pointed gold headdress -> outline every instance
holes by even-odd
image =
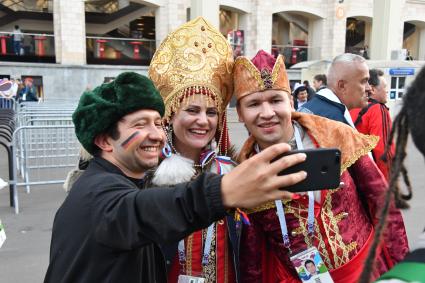
[[[210,97],[214,100],[220,115],[223,113],[233,93],[232,72],[234,59],[231,46],[222,34],[202,17],[199,17],[186,23],[170,34],[167,37],[161,44],[153,56],[149,69],[149,75],[163,98],[166,106],[164,118],[166,122],[169,122],[173,113],[180,107],[180,103],[187,97],[198,94],[206,95]]]
[[[291,93],[289,83],[288,77],[285,66],[283,56],[279,55],[276,59],[275,57],[261,49],[252,60],[243,56],[238,57],[235,62],[233,71],[234,85],[234,92],[235,96],[238,101],[242,98],[254,92],[259,92],[270,89],[283,90],[289,94]]]

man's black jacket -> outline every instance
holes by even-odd
[[[53,226],[49,267],[44,281],[53,283],[64,282],[166,282],[165,262],[158,244],[175,242],[197,230],[205,228],[211,223],[224,217],[226,213],[222,204],[220,187],[221,177],[213,174],[204,173],[192,182],[178,185],[172,188],[161,188],[139,189],[142,185],[140,181],[127,177],[115,166],[102,158],[97,157],[92,160],[87,169],[76,182],[62,205],[56,214]]]

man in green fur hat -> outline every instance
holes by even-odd
[[[148,78],[132,72],[119,75],[115,81],[100,86],[83,94],[73,117],[77,137],[85,149],[94,156],[87,168],[74,184],[64,202],[57,212],[53,225],[49,267],[44,282],[166,282],[165,264],[159,245],[179,241],[194,231],[207,227],[213,222],[223,218],[232,207],[251,208],[271,200],[291,197],[290,193],[278,189],[293,184],[305,178],[305,172],[277,177],[278,172],[304,160],[306,155],[294,154],[270,163],[273,158],[290,149],[289,145],[282,144],[272,147],[243,163],[225,177],[204,172],[191,182],[170,187],[141,189],[145,172],[156,165],[164,142],[161,118],[164,112],[164,104],[158,92]]]

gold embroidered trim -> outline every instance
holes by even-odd
[[[259,206],[252,209],[244,209],[242,210],[248,214],[259,212],[266,210],[271,209],[276,207],[274,201],[271,201]],[[286,199],[282,199],[283,204],[285,205],[291,201],[291,200]]]
[[[335,221],[338,222],[343,221],[341,220],[345,219],[347,214],[344,212],[342,212],[338,214],[335,216]]]
[[[258,87],[262,90],[265,88],[264,83],[261,77],[261,75],[259,71],[253,63],[248,58],[244,57],[240,57],[236,59],[235,64],[241,64],[249,71],[251,75],[253,75],[258,84]]]
[[[252,209],[244,209],[244,210],[247,214],[256,213],[254,212],[259,212],[270,209],[275,208],[275,203],[272,201],[271,201],[259,206]]]
[[[318,225],[316,221],[314,226],[315,228],[315,232],[314,236],[318,241],[319,242],[318,249],[320,253],[325,260],[330,269],[332,269],[334,268],[330,258],[329,253],[325,244],[319,225]],[[306,225],[307,227],[307,222]]]
[[[281,67],[284,66],[284,59],[282,55],[280,55],[278,56],[272,71],[272,78],[273,86],[274,86],[276,82],[281,71]],[[281,89],[289,94],[291,94],[291,90],[287,87],[285,87]]]
[[[280,63],[281,63],[280,61],[282,60],[282,56],[280,54],[275,62],[275,64],[273,68],[271,76],[272,76],[272,81],[274,85],[278,77],[281,65]]]
[[[369,145],[356,151],[350,158],[350,159],[345,162],[341,167],[341,175],[348,168],[352,165],[362,156],[367,154],[375,148],[379,140],[379,136],[370,135],[366,135],[366,139],[369,141]]]
[[[216,254],[217,242],[216,244],[217,238],[217,223],[214,223],[214,230],[212,234],[211,250],[210,251],[208,260],[208,264],[205,266],[203,266],[203,277],[205,278],[205,282],[208,283],[212,282],[216,282],[216,261],[217,257]],[[207,232],[207,229],[203,229],[202,238],[202,242],[205,243],[206,236]],[[202,261],[202,256],[201,259]],[[203,247],[202,250],[203,251]]]
[[[346,246],[349,253],[356,249],[357,247],[357,242],[354,241],[352,242]]]
[[[294,236],[302,234],[302,233],[305,228],[300,226],[301,227],[298,227],[292,230],[292,233],[291,231],[292,236]]]
[[[348,244],[344,243],[344,242],[340,233],[338,224],[341,220],[334,216],[332,209],[332,199],[331,195],[337,190],[332,190],[327,193],[322,210],[321,216],[323,223],[328,223],[328,225],[323,225],[328,241],[330,248],[331,248],[334,260],[335,268],[339,267],[350,261],[349,252],[352,251],[353,246],[357,246],[357,243],[354,241]],[[342,254],[338,252],[342,250]]]
[[[187,241],[187,245],[186,262],[186,271],[187,275],[192,275],[192,252],[193,238],[193,234],[192,234],[188,236]]]
[[[304,207],[298,202],[291,202],[284,206],[285,213],[291,213],[297,218],[299,222],[299,227],[295,229],[301,233],[304,237],[305,242],[309,248],[313,246],[314,238],[318,241],[318,247],[319,252],[326,263],[326,266],[332,270],[333,266],[331,261],[322,235],[319,226],[316,220],[314,225],[315,231],[313,238],[309,235],[307,227],[308,225],[308,221],[307,217],[302,216],[302,212],[304,215],[308,215],[308,208]]]
[[[321,215],[322,221],[328,242],[331,249],[334,260],[334,264],[332,263],[322,235],[316,221],[315,224],[315,233],[314,237],[319,241],[319,251],[324,259],[328,268],[332,269],[337,268],[349,261],[349,253],[356,249],[357,245],[355,241],[345,244],[339,230],[338,223],[345,218],[345,213],[343,212],[335,216],[332,210],[332,206],[331,204],[332,200],[331,195],[338,190],[329,190],[323,206]],[[300,226],[293,230],[298,235],[302,234],[306,243],[309,247],[313,244],[306,228],[307,226],[307,219],[301,215],[301,211],[308,211],[302,208],[297,202],[298,207],[294,206],[296,202],[292,202],[286,199],[284,208],[286,213],[292,213],[299,221]],[[269,202],[265,204],[250,210],[244,210],[249,214],[275,208],[275,202]],[[342,251],[342,255],[339,255],[338,250]]]

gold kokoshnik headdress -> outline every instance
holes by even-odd
[[[231,98],[233,93],[232,71],[234,62],[231,46],[222,34],[202,17],[199,17],[186,23],[170,34],[167,37],[161,44],[153,56],[149,69],[149,75],[153,82],[160,92],[166,106],[164,118],[165,122],[169,123],[172,116],[180,107],[183,100],[194,95],[202,94],[212,98],[218,110],[220,121],[223,122],[225,109]]]

